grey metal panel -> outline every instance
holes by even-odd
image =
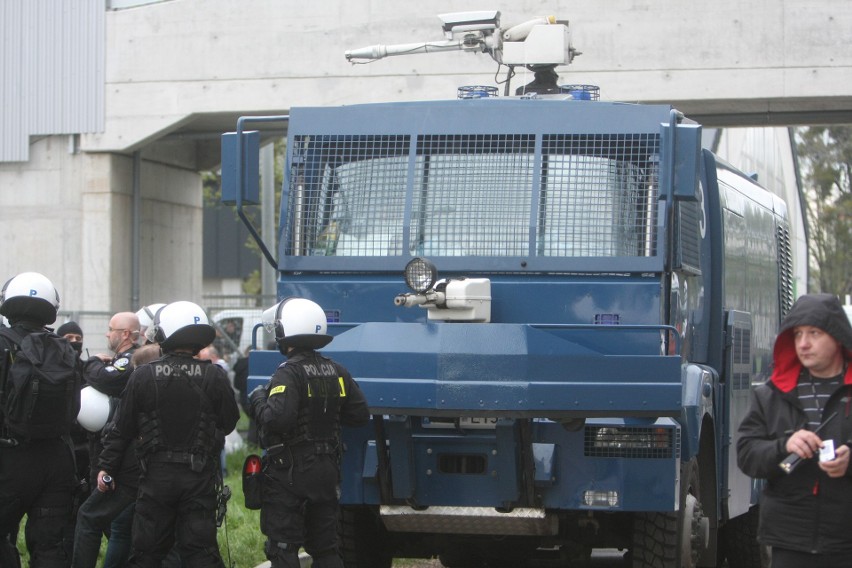
[[[13,78],[21,76],[22,52],[18,47],[22,42],[22,26],[18,25],[21,19],[22,1],[8,1],[0,3],[0,98],[0,148],[0,161],[20,161],[27,152],[27,139],[25,134],[22,107],[25,100],[19,93],[21,84]]]
[[[2,86],[2,103],[0,135],[0,162],[28,160],[29,155],[29,136],[34,135],[70,134],[102,131],[104,126],[105,36],[105,9],[103,0],[6,0],[0,4],[0,43],[0,82]]]
[[[117,10],[137,7],[142,5],[153,4],[170,0],[107,0],[107,8],[111,10]]]

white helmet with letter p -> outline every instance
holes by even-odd
[[[153,322],[155,314],[158,310],[167,304],[161,303],[155,303],[143,307],[136,312],[137,317],[139,318],[140,326],[140,333],[145,337],[148,342],[153,343],[155,342],[154,335],[154,327]]]
[[[206,312],[197,304],[187,301],[178,301],[166,305],[158,310],[154,317],[154,341],[159,343],[164,352],[180,348],[189,349],[195,354],[215,340],[215,329],[210,325]]]
[[[4,316],[12,323],[19,320],[27,320],[34,321],[42,325],[52,324],[56,319],[59,303],[59,294],[51,281],[45,276],[36,272],[23,272],[8,280],[0,293],[0,315]]]
[[[267,330],[275,333],[275,339],[283,353],[289,347],[304,347],[312,349],[318,349],[327,345],[332,341],[333,337],[327,334],[327,318],[324,310],[316,302],[303,298],[291,297],[283,300],[263,313],[262,320]]]

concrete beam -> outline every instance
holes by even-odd
[[[485,54],[449,53],[388,58],[368,65],[349,65],[343,56],[345,50],[378,43],[389,44],[443,39],[437,13],[470,10],[467,0],[437,0],[427,6],[419,3],[385,4],[359,0],[306,3],[294,0],[259,0],[239,5],[228,0],[189,0],[161,3],[107,13],[106,126],[104,133],[83,136],[82,150],[131,152],[161,137],[195,131],[207,117],[265,112],[281,113],[293,106],[334,105],[380,101],[453,98],[458,85],[493,84],[498,65]],[[501,6],[503,26],[551,13],[571,21],[575,45],[582,53],[571,67],[559,69],[563,83],[587,83],[600,85],[603,100],[671,103],[690,115],[701,117],[714,125],[767,125],[849,121],[852,105],[847,85],[852,84],[852,44],[845,40],[852,25],[852,3],[829,0],[764,0],[753,2],[684,3],[678,0],[579,0],[551,2],[524,0]],[[513,82],[517,87],[532,79],[521,71]]]

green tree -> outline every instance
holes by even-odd
[[[838,294],[842,299],[845,294],[852,294],[852,125],[827,126],[800,128],[797,133],[797,148],[803,180],[809,229],[809,255],[811,270],[810,290]]]

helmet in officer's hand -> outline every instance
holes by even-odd
[[[153,343],[157,341],[154,338],[154,317],[158,310],[167,304],[161,303],[155,303],[147,306],[144,306],[136,312],[140,325],[140,332],[148,342]]]
[[[291,347],[304,347],[312,349],[317,349],[325,346],[332,341],[332,336],[327,334],[327,319],[324,310],[316,303],[308,299],[292,297],[283,300],[263,313],[262,318],[263,324],[269,332],[274,332],[276,341],[282,352]]]
[[[206,312],[195,303],[187,301],[178,301],[165,305],[156,312],[153,320],[154,334],[154,341],[160,344],[163,351],[172,351],[178,349],[186,349],[196,353],[213,341],[215,337],[215,329],[210,325]]]
[[[44,325],[52,324],[56,319],[59,303],[59,294],[50,280],[42,274],[35,272],[25,272],[17,275],[6,282],[0,294],[0,314],[6,317],[12,323],[22,320],[35,322]]]
[[[85,429],[90,432],[98,432],[106,425],[110,412],[110,400],[109,396],[95,389],[92,386],[88,385],[81,390],[80,395],[81,403],[77,418],[77,422]]]

